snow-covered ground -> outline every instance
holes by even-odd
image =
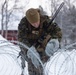
[[[44,65],[44,75],[76,75],[76,51],[74,48],[72,51],[66,50],[64,52],[64,49],[60,49],[58,52],[54,53],[54,55],[50,57],[50,58]],[[22,73],[21,62],[20,58],[17,58],[18,54],[20,50],[18,46],[13,44],[14,43],[11,43],[5,39],[0,35],[0,75],[20,75]],[[24,75],[28,75],[28,65],[26,61],[25,64],[26,62],[26,67],[24,73]]]
[[[64,52],[66,51],[63,52],[59,52],[55,53],[55,55],[51,57],[49,61],[47,62],[45,67],[44,70],[45,75],[76,75],[76,51],[74,48],[73,50],[69,52],[69,51]]]
[[[20,50],[18,46],[16,46],[5,39],[0,35],[0,75],[21,75],[22,71],[20,58],[16,58],[18,57],[18,54]],[[25,75],[28,75],[27,66],[27,62],[25,62],[26,64],[25,73],[26,71]]]

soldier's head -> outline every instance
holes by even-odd
[[[26,17],[30,24],[36,28],[38,28],[40,24],[40,16],[38,11],[36,10],[38,9],[31,8],[27,10],[26,13]]]

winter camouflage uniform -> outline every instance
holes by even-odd
[[[46,32],[46,26],[50,20],[48,16],[42,16],[41,14],[40,19],[40,24],[38,28],[34,28],[28,21],[25,16],[23,19],[22,17],[22,19],[19,24],[18,29],[18,41],[19,41],[25,44],[30,47],[31,47],[33,44],[37,50],[37,48],[39,46],[34,45],[42,34],[45,30]],[[62,37],[62,33],[61,30],[57,24],[56,23],[52,23],[48,29],[48,32],[50,29],[50,33],[46,33],[46,34],[50,34],[51,35],[51,39],[54,38],[58,38],[59,41],[59,43]],[[44,49],[42,50],[38,50],[37,51],[40,55],[41,56],[41,60],[45,62],[46,60],[47,62],[47,56],[45,54],[45,50],[44,52],[47,43],[45,41],[44,45],[45,43],[45,47],[40,46]],[[28,65],[29,63],[28,68],[30,72],[31,72],[31,70],[35,71],[36,72],[35,75],[40,75],[40,73],[38,73],[38,71],[33,65],[30,60],[29,62],[28,60]],[[21,49],[26,52],[24,54],[28,53],[27,52],[27,50],[22,48]],[[34,34],[32,33],[32,31],[36,31],[38,33]],[[31,66],[34,68],[29,67]],[[32,75],[31,73],[29,74]],[[39,74],[36,74],[37,73]]]

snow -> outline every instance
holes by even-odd
[[[18,54],[20,50],[18,46],[16,46],[5,39],[0,35],[0,75],[21,75],[22,71],[20,58],[17,58]],[[27,67],[28,68],[26,65],[25,71],[23,72],[26,72],[25,75],[28,75]],[[27,65],[27,62],[25,62],[26,64]]]
[[[54,53],[56,54],[52,57],[50,59],[46,64],[45,68],[44,69],[44,74],[47,75],[76,75],[76,51],[74,48],[73,50],[69,52],[69,51],[64,52],[60,52]]]
[[[65,49],[66,48],[68,48],[73,45],[69,45],[71,46],[68,46],[62,49],[60,49],[56,52],[55,52],[53,56],[51,56],[49,60],[44,64],[44,68],[43,71],[44,69],[44,74],[42,75],[76,75],[76,70],[75,72],[76,68],[76,50],[74,49],[70,51]],[[22,71],[21,65],[21,61],[20,58],[17,58],[18,54],[20,50],[18,46],[19,45],[16,45],[12,43],[11,44],[8,40],[4,39],[0,34],[0,75],[21,75]],[[28,72],[28,64],[29,63],[25,62],[26,66],[24,70],[24,75],[29,75]]]

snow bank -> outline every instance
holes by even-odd
[[[1,40],[5,40],[7,39],[3,38],[0,34],[0,42]]]

